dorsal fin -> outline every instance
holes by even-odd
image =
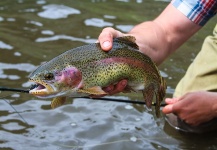
[[[124,36],[122,37],[117,38],[114,40],[117,40],[119,42],[125,43],[130,46],[136,49],[139,49],[139,47],[136,43],[135,40],[136,42],[136,38],[133,36]]]

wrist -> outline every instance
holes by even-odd
[[[147,55],[158,65],[163,61],[165,60],[165,59],[168,55],[169,46],[167,40],[167,36],[165,32],[158,23],[157,23],[153,21],[146,21],[134,27],[129,33],[130,35],[135,36],[137,45],[138,45],[141,52]],[[156,43],[157,41],[157,45]]]

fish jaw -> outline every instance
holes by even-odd
[[[51,84],[46,83],[42,82],[36,82],[35,84],[35,88],[31,89],[30,88],[29,94],[35,95],[36,97],[43,98],[50,98],[55,96],[58,92],[57,88]],[[30,81],[32,81],[31,78]]]
[[[29,80],[35,82],[36,84],[36,86],[28,92],[31,94],[36,96],[40,98],[52,98],[58,96],[69,95],[72,93],[77,91],[77,89],[82,87],[82,75],[80,71],[77,68],[73,67],[67,67],[60,71],[47,71],[38,73],[31,75]],[[49,74],[50,74],[52,75],[52,79],[48,79],[44,78]]]

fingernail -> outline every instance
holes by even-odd
[[[168,103],[172,102],[173,100],[171,98],[167,98],[164,100]]]
[[[103,42],[103,47],[106,48],[110,46],[112,44],[108,41],[104,41],[106,42]]]

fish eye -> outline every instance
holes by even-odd
[[[54,79],[54,77],[53,73],[48,73],[44,75],[45,80],[50,80]]]

